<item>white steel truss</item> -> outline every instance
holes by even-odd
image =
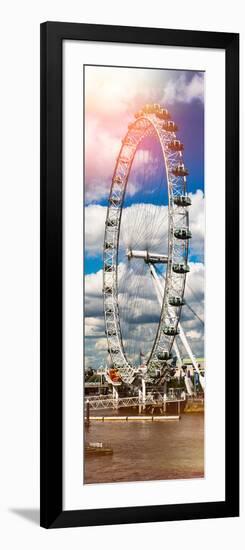
[[[167,398],[165,395],[165,399],[163,396],[157,398],[150,394],[151,395],[147,394],[144,399],[138,396],[130,397],[120,397],[116,400],[111,396],[106,398],[104,397],[97,397],[93,399],[89,398],[86,398],[85,406],[88,400],[91,410],[108,409],[119,408],[124,407],[128,408],[141,405],[161,405],[159,404],[178,402],[185,401],[185,397]]]
[[[201,386],[204,391],[205,388],[205,380],[203,376],[200,371],[199,366],[193,353],[180,321],[179,321],[178,325],[179,331],[179,336],[189,357],[194,368],[199,376]],[[162,301],[164,293],[164,290],[155,269],[153,264],[149,264],[149,266],[155,285],[157,295],[160,306]],[[179,350],[175,339],[173,344],[176,352],[177,358],[181,361]],[[160,301],[159,299],[160,296]]]

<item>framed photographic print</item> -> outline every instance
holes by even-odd
[[[48,22],[41,25],[41,525],[45,528],[237,516],[239,512],[239,40],[238,34]]]

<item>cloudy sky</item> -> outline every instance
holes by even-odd
[[[133,114],[146,103],[159,103],[171,112],[171,117],[179,127],[178,137],[184,144],[184,160],[189,171],[188,190],[192,198],[192,205],[190,209],[190,225],[193,236],[190,245],[189,262],[191,270],[187,277],[185,298],[202,320],[204,316],[204,74],[199,72],[88,66],[85,70],[85,280],[85,365],[97,368],[107,357],[107,347],[104,328],[102,288],[102,251],[107,203],[116,158],[120,149],[121,141],[127,130],[128,123],[134,119]],[[165,252],[167,244],[167,207],[166,176],[158,144],[146,139],[137,153],[132,167],[125,199],[125,209],[123,213],[119,255],[119,303],[122,322],[122,330],[128,355],[137,362],[140,350],[147,354],[153,341],[160,312],[155,292],[146,266],[136,260],[134,265],[125,261],[125,248],[129,247]],[[203,324],[195,317],[190,309],[185,306],[182,311],[182,324],[196,356],[203,356]],[[135,299],[129,301],[129,295]]]

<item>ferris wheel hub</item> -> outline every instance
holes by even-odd
[[[126,253],[129,261],[133,258],[142,259],[147,263],[160,263],[167,264],[168,262],[168,255],[161,254],[148,252],[147,250],[138,250],[128,249]]]

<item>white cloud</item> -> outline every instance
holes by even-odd
[[[170,105],[176,102],[180,102],[189,103],[194,100],[204,102],[204,77],[203,73],[195,73],[190,81],[188,80],[185,74],[181,74],[177,79],[170,79],[167,83],[164,89],[163,97],[162,101],[165,103]]]
[[[103,316],[103,298],[102,294],[103,274],[102,270],[98,271],[98,272],[91,274],[85,276],[85,307],[86,325],[87,323],[87,318],[94,318],[95,321],[89,321],[89,330],[101,330],[101,320]],[[99,318],[99,324],[96,322]],[[95,328],[91,329],[92,325]]]
[[[96,338],[101,337],[101,334],[105,333],[104,332],[104,320],[101,316],[91,317],[87,315],[86,317],[85,328],[85,336],[88,337]]]
[[[140,249],[144,249],[150,246],[152,253],[161,250],[163,254],[167,249],[167,206],[160,206],[148,204],[135,204],[123,210],[121,228],[121,242],[126,250],[128,247]],[[86,255],[91,256],[102,255],[106,215],[107,207],[99,205],[90,205],[85,208],[85,241]],[[205,200],[202,190],[197,190],[195,194],[190,194],[192,201],[192,205],[189,210],[189,214],[190,228],[192,232],[192,238],[190,242],[190,256],[196,255],[202,262],[204,250],[205,212]]]
[[[111,183],[111,179],[113,172],[116,159],[120,149],[121,142],[120,138],[116,136],[105,127],[101,126],[99,119],[92,115],[88,118],[86,118],[85,133],[86,152],[85,161],[85,198],[86,202],[90,202],[95,199],[98,201],[108,196]]]
[[[99,270],[98,272],[91,274],[86,275],[85,278],[85,296],[88,297],[93,296],[97,296],[98,290],[99,288],[102,293],[102,288],[103,274],[102,270]]]
[[[129,247],[134,248],[147,247],[147,243],[150,242],[152,252],[161,250],[165,251],[167,246],[167,207],[150,204],[135,204],[124,209],[122,216],[120,238],[120,242],[125,249]],[[102,252],[104,236],[107,207],[99,205],[90,205],[85,208],[85,248],[87,256],[101,256]]]
[[[104,207],[100,205],[90,205],[85,208],[85,247],[86,253],[90,256],[101,254],[102,252],[104,236],[107,207]]]
[[[105,338],[101,338],[101,339],[97,341],[95,345],[95,349],[98,350],[107,351],[108,347],[107,339]]]
[[[189,218],[190,228],[192,232],[192,238],[190,242],[190,255],[196,255],[199,259],[203,261],[204,249],[205,218],[205,200],[203,192],[201,190],[197,190],[195,194],[190,194],[192,204],[189,210]]]
[[[205,268],[203,263],[199,262],[189,262],[190,267],[190,271],[187,275],[186,280],[186,285],[185,296],[190,304],[194,301],[197,302],[201,302],[204,298],[204,284]]]
[[[190,330],[186,332],[186,336],[188,339],[195,340],[200,340],[198,339],[202,338],[202,334],[201,332],[194,329]]]

